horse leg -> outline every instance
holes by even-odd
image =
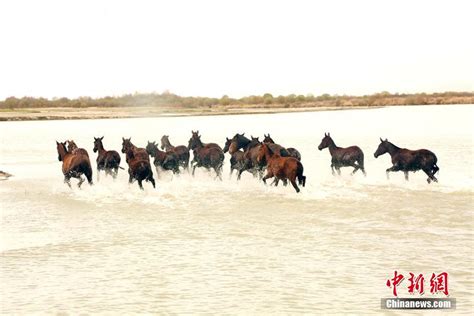
[[[64,184],[65,182],[69,187],[70,188],[72,189],[70,181],[70,176],[65,176],[64,180]]]
[[[197,168],[197,164],[195,164],[191,167],[193,167],[192,174],[193,178],[194,177],[196,168]]]
[[[404,176],[406,181],[409,181],[409,175],[408,171],[404,171]]]
[[[335,164],[331,163],[331,168],[332,174],[334,177],[335,174],[334,165]]]
[[[298,194],[300,191],[300,190],[296,183],[296,181],[295,181],[296,179],[291,179],[290,181],[292,185]]]
[[[279,183],[279,179],[278,178],[274,178],[274,180],[272,184],[276,185],[274,186],[277,187]]]
[[[147,177],[147,181],[150,181],[152,184],[154,189],[155,187],[156,189],[155,182],[155,181],[152,174],[150,173],[151,174]]]
[[[432,170],[428,169],[429,168],[424,168],[423,170],[428,176],[427,182],[430,183],[432,182],[430,181],[438,182],[437,178],[433,176],[435,175],[433,174]]]
[[[143,190],[144,190],[142,183],[143,180],[142,179],[138,179],[138,184],[140,189]]]
[[[267,170],[267,173],[262,179],[265,184],[267,184],[266,181],[268,179],[273,177],[274,176],[271,171]]]
[[[389,172],[395,172],[400,170],[397,166],[393,166],[390,168],[386,169],[386,174],[388,180],[389,178]]]
[[[341,175],[340,167],[338,166],[337,165],[336,169],[339,176]]]
[[[117,177],[118,173],[118,167],[115,167],[114,169],[113,176],[112,174],[114,181]]]
[[[99,182],[100,178],[100,170],[98,166],[97,168],[97,182]]]
[[[81,176],[77,177],[79,178],[78,187],[81,188],[82,183],[85,181],[83,177]]]
[[[350,174],[353,175],[360,169],[360,166],[359,165],[355,163],[351,163],[350,166],[354,167],[354,169],[352,173]]]

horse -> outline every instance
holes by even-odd
[[[266,185],[266,179],[274,177],[276,178],[275,185],[277,187],[279,180],[289,180],[298,194],[300,190],[296,182],[298,180],[299,185],[305,186],[306,178],[303,174],[304,169],[302,163],[293,157],[283,157],[277,152],[273,152],[270,147],[268,143],[262,143],[259,149],[257,159],[261,161],[265,159],[267,166],[267,173],[262,179]]]
[[[67,142],[66,140],[67,146],[67,152],[70,153],[77,154],[75,153],[80,153],[84,155],[89,156],[87,151],[86,150],[82,148],[78,148],[78,147],[74,141],[72,140],[68,140]]]
[[[192,135],[189,141],[188,145],[188,149],[190,150],[192,149],[189,144],[194,140],[198,140],[201,141],[200,138],[199,131],[197,130],[196,132],[192,131]],[[202,144],[204,148],[209,148],[214,147],[219,149],[222,150],[222,148],[216,143],[204,143]]]
[[[280,145],[276,144],[269,134],[265,135],[264,133],[264,136],[263,143],[267,143],[272,150],[274,152],[279,151],[281,156],[286,157],[293,157],[301,161],[301,155],[297,149],[293,148],[285,148]]]
[[[151,182],[155,189],[155,181],[153,177],[153,174],[149,159],[143,158],[142,151],[136,151],[136,149],[131,146],[127,146],[123,151],[125,151],[126,157],[126,161],[129,167],[128,171],[129,175],[129,182],[130,184],[137,180],[140,189],[143,190],[142,180]],[[148,158],[148,153],[146,157]]]
[[[92,185],[93,184],[92,177],[92,170],[90,161],[88,155],[86,155],[81,152],[69,153],[66,147],[66,142],[60,142],[56,141],[58,156],[58,160],[62,162],[62,171],[64,175],[64,182],[71,188],[70,180],[72,177],[79,179],[78,185],[79,189],[84,181],[82,174],[87,178],[89,184]]]
[[[146,149],[137,147],[131,142],[131,138],[126,139],[122,137],[122,148],[121,152],[125,154],[128,152],[128,149],[132,149],[134,155],[132,156],[137,157],[148,161],[149,163],[150,161],[147,151],[146,150]],[[128,159],[127,156],[126,159]]]
[[[100,170],[104,170],[106,175],[110,174],[115,179],[117,176],[119,168],[124,169],[120,165],[121,158],[118,152],[113,150],[108,151],[104,149],[102,141],[104,137],[100,137],[98,138],[94,137],[94,146],[93,151],[99,153],[96,160],[97,166],[97,180],[99,180],[99,176]]]
[[[152,157],[154,157],[154,164],[158,174],[158,166],[165,170],[171,170],[175,174],[179,174],[179,159],[177,154],[173,151],[169,151],[165,152],[160,150],[155,142],[148,142],[146,149],[147,153]]]
[[[431,183],[431,181],[438,182],[438,180],[434,175],[440,170],[437,164],[437,158],[435,154],[427,149],[411,150],[403,148],[400,148],[388,141],[387,139],[383,140],[380,138],[380,143],[374,154],[375,159],[388,152],[391,157],[393,167],[386,169],[387,180],[389,177],[389,172],[403,171],[406,179],[408,182],[408,172],[410,171],[415,172],[422,169],[428,177],[426,182]]]
[[[233,170],[237,170],[238,173],[244,167],[245,163],[244,157],[244,153],[242,150],[238,150],[231,154],[230,163],[230,176],[232,176]],[[230,139],[226,137],[226,142],[224,146],[223,153],[229,152],[230,153],[229,149],[232,143],[232,139]]]
[[[193,150],[194,156],[193,160],[194,164],[192,174],[194,177],[196,167],[204,167],[209,170],[211,167],[216,171],[216,176],[222,180],[221,173],[224,159],[224,155],[223,150],[218,147],[210,146],[205,146],[200,139],[201,135],[190,139],[188,148]]]
[[[240,180],[243,171],[247,171],[253,174],[254,178],[258,175],[261,178],[263,175],[263,171],[265,167],[265,163],[257,161],[258,150],[261,144],[258,138],[251,136],[251,140],[244,136],[244,133],[240,134],[237,133],[231,140],[231,144],[229,146],[229,153],[234,153],[241,149],[245,150],[242,162],[240,167],[238,171],[238,180]]]
[[[352,175],[356,173],[360,169],[366,176],[366,172],[364,166],[364,155],[362,150],[357,146],[351,146],[346,148],[338,147],[330,136],[330,133],[326,133],[318,148],[321,152],[324,148],[328,148],[331,156],[331,166],[332,174],[335,175],[335,168],[340,176],[340,167],[354,167]]]
[[[189,164],[190,156],[189,149],[185,146],[184,145],[174,146],[170,143],[168,135],[163,135],[161,139],[161,147],[162,151],[163,149],[167,151],[167,152],[171,152],[171,151],[175,153],[178,159],[178,162],[180,166],[187,170],[189,170]]]

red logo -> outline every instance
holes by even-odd
[[[447,296],[449,295],[448,284],[448,272],[443,272],[438,274],[432,273],[430,280],[430,293],[433,294],[443,293]],[[413,294],[417,293],[421,295],[425,294],[425,277],[421,274],[416,275],[410,271],[408,281],[408,293]],[[394,276],[386,281],[386,286],[392,288],[393,296],[398,296],[397,287],[403,282],[405,278],[403,274],[399,274],[398,271],[394,271]]]

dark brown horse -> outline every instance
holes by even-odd
[[[393,166],[385,171],[388,179],[389,177],[389,172],[404,171],[405,179],[408,180],[408,172],[410,171],[415,172],[422,169],[428,176],[427,182],[430,183],[433,181],[438,182],[437,178],[434,175],[439,171],[439,167],[437,165],[437,156],[432,152],[425,149],[415,150],[411,150],[403,148],[400,148],[388,141],[387,139],[383,140],[380,138],[381,143],[379,145],[374,155],[375,158],[386,153],[389,153]]]
[[[80,152],[73,153],[69,153],[66,147],[66,142],[62,143],[56,141],[58,156],[58,160],[62,162],[62,171],[64,175],[64,182],[71,188],[70,179],[75,178],[79,179],[78,187],[80,187],[84,181],[82,175],[86,175],[85,176],[91,186],[93,184],[92,179],[92,170],[90,161],[88,156]]]
[[[300,190],[296,182],[298,179],[298,183],[304,187],[305,186],[306,178],[303,174],[304,168],[300,161],[293,157],[282,157],[277,151],[276,153],[271,150],[269,144],[264,143],[259,147],[258,158],[256,158],[260,161],[265,160],[267,164],[267,173],[262,179],[266,184],[266,179],[274,177],[276,178],[275,185],[277,187],[279,180],[289,180],[298,194]]]
[[[67,146],[67,152],[75,154],[80,153],[88,156],[88,152],[84,149],[83,148],[79,148],[73,140],[68,140],[67,142],[66,140]]]
[[[335,174],[334,170],[335,168],[340,176],[340,167],[354,167],[352,174],[355,174],[359,169],[366,175],[364,164],[364,155],[362,150],[357,146],[352,146],[345,148],[337,146],[331,137],[329,133],[325,134],[325,135],[318,147],[319,151],[325,148],[328,148],[331,156],[331,166],[332,174]]]
[[[280,145],[276,144],[269,134],[265,135],[264,133],[264,138],[263,143],[273,144],[268,146],[271,148],[273,152],[279,151],[281,156],[286,157],[286,156],[293,157],[301,161],[301,155],[299,151],[297,149],[293,148],[285,148]]]
[[[188,170],[190,157],[189,149],[185,146],[184,145],[174,146],[170,143],[168,135],[163,135],[161,139],[161,147],[162,151],[163,149],[167,151],[168,152],[173,152],[177,155],[179,165],[185,169]]]
[[[129,146],[124,149],[126,156],[126,161],[129,167],[128,171],[129,175],[129,183],[133,183],[135,180],[138,181],[139,188],[143,191],[143,186],[142,184],[143,180],[151,182],[155,189],[155,181],[153,177],[153,172],[149,160],[142,157],[141,151],[136,151],[133,147]]]
[[[200,138],[199,131],[193,132],[195,131],[192,131],[192,135],[189,141],[188,145],[188,149],[190,150],[192,149],[189,144],[194,140],[200,139],[198,140],[201,141]],[[216,143],[204,143],[202,144],[204,148],[209,148],[214,147],[222,150],[222,148]]]
[[[258,152],[261,144],[258,138],[251,136],[251,139],[249,139],[242,134],[237,133],[232,139],[229,148],[229,153],[234,153],[243,148],[244,152],[243,160],[240,167],[238,171],[238,179],[240,179],[243,171],[247,171],[251,173],[255,176],[263,177],[263,172],[266,165],[265,161],[257,161]]]
[[[158,166],[164,170],[171,170],[175,174],[179,174],[179,160],[177,154],[173,151],[161,151],[158,146],[155,142],[148,142],[146,149],[147,153],[152,157],[154,157],[154,164],[157,169],[158,174]]]
[[[230,163],[230,176],[232,175],[233,171],[233,170],[237,170],[238,174],[242,168],[243,169],[245,165],[244,153],[242,150],[238,150],[231,154]],[[223,151],[224,153],[228,152],[230,147],[232,143],[232,138],[230,139],[226,137],[226,142]]]
[[[119,168],[124,169],[120,165],[121,158],[118,152],[113,150],[108,151],[104,149],[102,141],[104,137],[94,138],[94,146],[93,151],[98,152],[98,156],[96,160],[97,164],[97,180],[99,180],[99,176],[100,170],[104,170],[106,175],[110,174],[115,179],[118,173]]]
[[[212,147],[207,146],[201,141],[200,136],[190,138],[188,147],[193,150],[194,156],[192,164],[194,163],[192,174],[194,175],[196,167],[203,167],[207,169],[214,169],[216,173],[216,177],[218,177],[222,180],[221,176],[223,163],[224,159],[224,154],[220,146],[218,147],[210,146]]]
[[[122,148],[121,152],[126,154],[130,148],[133,152],[133,156],[136,158],[140,158],[145,160],[150,161],[148,154],[145,148],[139,148],[134,145],[131,141],[131,137],[127,139],[122,137],[123,142],[122,143]]]

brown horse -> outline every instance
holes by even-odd
[[[139,148],[134,145],[131,141],[131,137],[127,139],[122,137],[123,142],[122,143],[122,148],[121,152],[126,154],[130,148],[131,149],[132,149],[134,157],[138,157],[145,160],[150,161],[148,154],[145,148]]]
[[[393,166],[385,171],[388,179],[389,177],[389,172],[404,171],[405,179],[408,180],[408,172],[411,171],[415,172],[422,169],[428,176],[427,181],[429,184],[432,181],[438,182],[437,178],[434,175],[439,171],[439,167],[437,165],[437,156],[432,152],[425,149],[415,150],[411,150],[403,148],[400,148],[388,141],[387,139],[383,140],[380,138],[381,143],[379,145],[374,155],[375,158],[388,152],[390,155]]]
[[[303,174],[304,168],[300,161],[293,157],[282,157],[277,151],[276,153],[272,151],[267,143],[264,143],[259,147],[258,158],[259,161],[265,160],[267,164],[267,173],[262,179],[266,184],[266,179],[274,177],[276,178],[275,186],[279,185],[278,184],[279,180],[289,180],[298,194],[300,190],[296,182],[298,179],[298,183],[304,187],[305,186],[306,178]]]
[[[193,150],[194,156],[192,164],[194,163],[192,174],[194,175],[196,167],[203,167],[207,169],[214,169],[216,173],[216,177],[222,179],[221,175],[224,158],[224,153],[220,147],[208,146],[206,147],[202,142],[199,136],[190,139],[189,144],[189,148]]]
[[[301,155],[299,151],[297,149],[293,148],[284,148],[283,146],[276,144],[269,134],[265,135],[264,133],[264,136],[263,143],[271,144],[269,146],[272,151],[275,152],[279,151],[281,156],[286,157],[293,157],[301,161]]]
[[[97,180],[99,180],[99,176],[100,170],[104,170],[106,175],[110,174],[115,179],[118,173],[119,168],[124,169],[120,165],[121,158],[118,152],[113,150],[108,151],[104,149],[102,141],[104,137],[94,138],[94,146],[93,151],[98,152],[98,156],[96,160],[97,164]]]
[[[330,136],[329,132],[325,135],[318,147],[319,151],[325,148],[328,148],[331,156],[331,166],[332,174],[335,174],[334,170],[335,168],[340,176],[340,167],[354,167],[352,175],[360,169],[365,176],[366,174],[364,166],[364,155],[362,150],[357,146],[351,146],[346,148],[338,147]]]
[[[245,165],[244,152],[241,150],[236,150],[238,151],[233,151],[235,152],[231,154],[230,163],[230,176],[232,176],[233,170],[237,170],[238,174],[242,168],[243,169]],[[223,151],[225,153],[229,151],[229,153],[230,153],[229,149],[232,143],[232,139],[230,139],[226,137],[226,142]],[[240,179],[240,177],[237,178]]]
[[[190,150],[192,149],[189,144],[194,140],[198,140],[198,138],[200,142],[201,141],[200,138],[199,131],[193,132],[195,131],[192,131],[192,135],[189,141],[188,145],[188,149]],[[204,148],[209,148],[214,147],[222,150],[222,149],[218,144],[214,143],[204,143],[202,144]]]
[[[161,147],[162,151],[163,149],[167,151],[168,152],[173,152],[177,155],[179,165],[184,168],[184,169],[189,170],[189,164],[190,156],[189,149],[185,146],[184,145],[174,146],[170,143],[168,135],[163,135],[161,139]]]
[[[142,191],[143,189],[142,181],[144,180],[152,182],[153,188],[155,188],[155,181],[153,177],[153,174],[149,159],[144,159],[140,151],[136,155],[137,151],[130,146],[128,146],[125,150],[126,157],[126,161],[129,167],[128,171],[129,175],[129,183],[133,183],[137,179],[139,187]]]
[[[67,142],[66,140],[67,146],[67,152],[70,153],[77,154],[75,153],[80,153],[88,156],[88,152],[84,149],[83,148],[79,148],[73,140],[68,140]]]
[[[154,163],[158,174],[158,166],[164,170],[171,170],[175,174],[179,174],[179,159],[177,154],[173,151],[161,151],[158,146],[155,142],[148,142],[146,149],[147,153],[152,157],[154,157]]]
[[[258,152],[261,144],[258,138],[251,136],[251,139],[249,139],[242,134],[237,133],[232,139],[229,148],[229,153],[234,153],[241,149],[245,150],[242,162],[240,167],[238,171],[238,179],[240,179],[243,171],[247,171],[253,174],[254,177],[259,176],[260,178],[263,177],[263,172],[266,165],[265,161],[257,161]]]
[[[84,180],[82,177],[84,174],[91,186],[93,184],[92,179],[92,170],[90,161],[88,156],[80,152],[73,153],[69,153],[66,147],[66,142],[62,143],[56,141],[58,156],[58,160],[62,162],[62,171],[64,175],[64,182],[71,188],[70,179],[75,178],[79,179],[78,187],[80,188]]]

